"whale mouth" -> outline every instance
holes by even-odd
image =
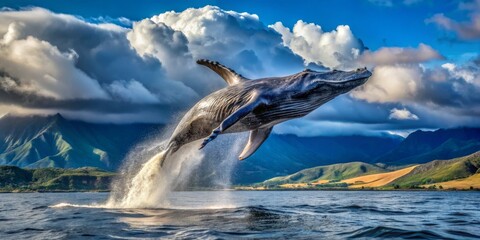
[[[329,72],[325,74],[321,74],[315,81],[316,82],[331,83],[336,84],[334,83],[342,84],[340,83],[354,82],[358,81],[365,80],[372,76],[371,72],[365,68],[358,68],[358,69],[351,71],[343,71],[335,70],[331,72]]]
[[[331,79],[320,79],[314,81],[317,82],[332,84],[343,84],[355,82],[362,82],[362,84],[368,80],[372,75],[371,71],[366,70],[366,71],[360,73],[354,72],[356,73],[345,72],[345,76],[338,76],[337,78]]]

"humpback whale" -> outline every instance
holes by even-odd
[[[211,69],[225,80],[228,86],[210,94],[199,101],[186,113],[177,126],[167,144],[166,149],[157,155],[161,167],[166,158],[177,151],[182,146],[197,140],[204,139],[200,146],[200,150],[220,134],[250,131],[249,140],[238,158],[242,160],[252,155],[268,137],[274,125],[292,119],[302,117],[339,95],[347,92],[365,83],[372,74],[365,68],[361,68],[351,71],[342,71],[336,70],[325,72],[320,72],[307,69],[295,74],[283,77],[273,77],[250,80],[221,64],[217,62],[201,59],[196,62]]]

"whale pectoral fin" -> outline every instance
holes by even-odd
[[[209,137],[205,138],[200,148],[198,149],[201,149],[206,146],[206,145],[217,137],[217,136],[225,131],[250,113],[257,107],[265,103],[264,102],[258,95],[259,94],[255,94],[249,102],[245,105],[241,107],[236,111],[234,112],[221,122],[219,126],[213,130]]]
[[[223,78],[229,85],[233,85],[244,81],[247,81],[248,79],[237,73],[233,70],[217,62],[212,61],[204,59],[199,59],[201,60],[197,60],[197,64],[203,65],[209,68],[215,72]]]
[[[249,139],[245,147],[242,152],[239,156],[239,160],[243,160],[251,156],[262,144],[268,137],[271,132],[273,127],[268,127],[270,128],[262,128],[256,129],[250,132]]]

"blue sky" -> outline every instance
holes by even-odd
[[[68,117],[90,121],[123,122],[157,122],[168,123],[202,97],[225,85],[216,75],[193,64],[196,58],[208,58],[217,60],[252,78],[295,73],[306,66],[322,69],[348,69],[366,66],[375,73],[366,85],[334,100],[305,118],[280,125],[274,131],[301,135],[380,134],[387,132],[402,134],[418,129],[429,129],[479,125],[480,107],[480,27],[474,24],[480,17],[480,1],[388,0],[293,1],[275,0],[249,1],[160,1],[147,0],[127,1],[59,1],[55,0],[43,1],[8,0],[2,2],[0,16],[0,84],[0,113],[45,114],[60,112]]]

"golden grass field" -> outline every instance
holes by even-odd
[[[352,189],[367,188],[375,188],[382,187],[409,173],[419,165],[415,165],[395,171],[384,173],[366,175],[348,179],[342,180],[340,182],[348,184],[348,188]],[[448,181],[431,184],[420,185],[426,188],[436,185],[437,189],[441,186],[444,190],[451,189],[472,189],[470,188],[480,189],[480,172],[467,178]],[[316,186],[330,183],[330,180],[319,180],[309,183],[291,183],[279,185],[280,188],[289,189],[298,189],[311,188]],[[241,187],[235,188],[241,190],[266,190],[265,185],[260,187]]]
[[[423,186],[428,188],[429,187],[435,185],[438,187],[441,186],[445,189],[468,189],[473,188],[480,189],[480,172],[469,177],[462,179],[454,180],[432,184],[422,185]]]
[[[377,174],[373,174],[352,178],[340,181],[349,184],[349,188],[360,188],[364,187],[368,188],[375,187],[380,187],[384,186],[400,177],[404,176],[413,170],[417,166],[413,166],[405,168],[399,170],[390,172]],[[283,184],[279,186],[282,188],[290,189],[303,188],[307,188],[312,186],[324,184],[329,183],[329,180],[320,180],[310,183],[297,183]]]
[[[396,171],[385,173],[367,175],[348,179],[344,180],[341,181],[349,184],[349,188],[375,187],[380,187],[386,185],[394,180],[407,174],[413,170],[416,166],[413,166],[405,168]]]

